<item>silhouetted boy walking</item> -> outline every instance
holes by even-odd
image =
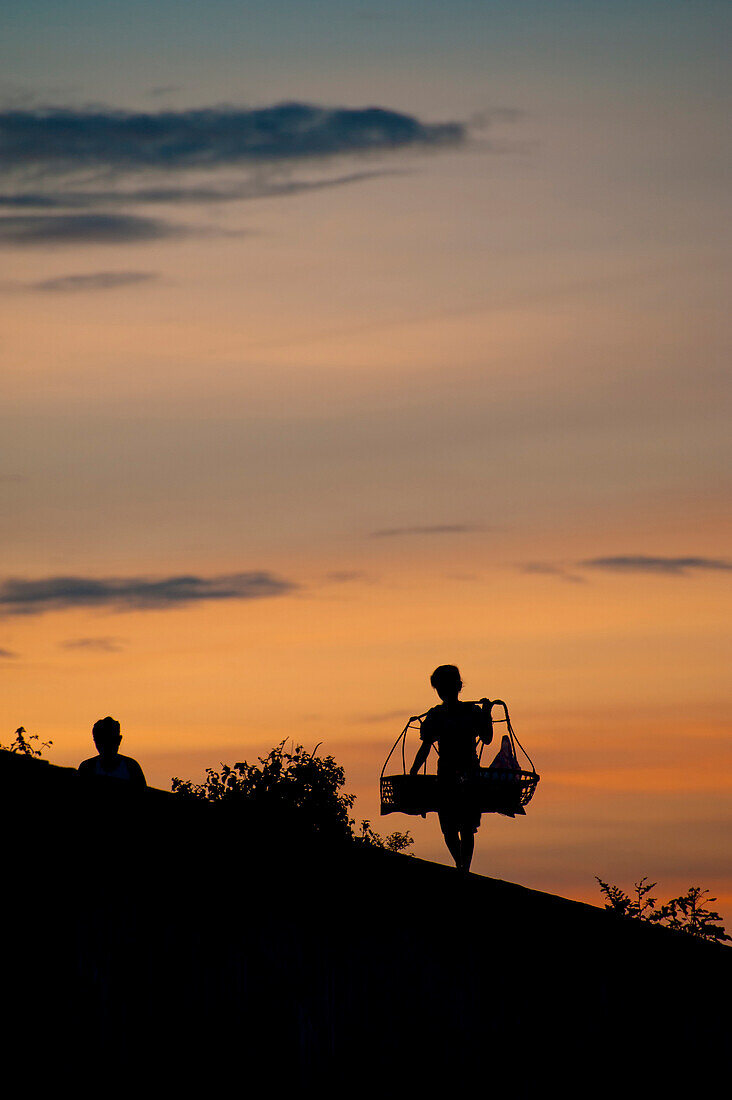
[[[470,778],[478,772],[477,740],[490,745],[493,734],[489,699],[481,699],[481,705],[461,702],[458,697],[463,686],[458,667],[451,665],[443,665],[436,668],[429,681],[443,702],[430,710],[422,722],[420,734],[422,742],[409,773],[416,774],[426,761],[433,745],[437,745],[438,757],[437,773],[440,781],[441,808],[438,815],[445,841],[458,869],[469,871],[474,848],[474,835],[480,824],[481,816],[470,795]]]

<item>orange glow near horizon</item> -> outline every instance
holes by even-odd
[[[313,579],[289,596],[187,609],[119,613],[70,611],[13,620],[13,643],[20,649],[37,645],[34,662],[15,661],[13,690],[5,696],[12,721],[55,741],[48,758],[72,767],[92,751],[89,733],[93,720],[109,712],[122,720],[126,750],[141,761],[151,782],[168,789],[171,775],[200,779],[206,767],[258,756],[283,739],[313,746],[317,743],[346,767],[347,789],[356,793],[355,819],[368,818],[381,832],[409,828],[416,839],[416,854],[445,859],[436,822],[378,815],[378,776],[383,759],[407,717],[434,704],[427,674],[444,659],[461,665],[467,697],[498,696],[508,701],[519,734],[543,779],[525,820],[485,819],[477,842],[475,870],[598,903],[594,874],[626,885],[647,872],[670,895],[683,879],[712,888],[723,907],[730,894],[725,841],[732,769],[724,699],[712,693],[723,625],[717,581],[698,578],[685,582],[682,601],[671,606],[662,588],[678,590],[678,579],[636,583],[614,577],[570,584],[551,576],[525,576],[514,569],[495,567],[469,580],[434,575],[434,562],[422,571],[404,572],[397,555],[386,578]],[[108,638],[111,651],[64,647],[69,639]],[[696,617],[682,637],[671,628],[693,606]],[[630,588],[634,596],[620,605],[616,592]]]

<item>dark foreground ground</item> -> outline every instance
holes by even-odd
[[[135,798],[115,780],[83,780],[76,772],[0,752],[0,809],[3,831],[2,915],[4,1064],[6,1077],[18,1068],[30,1082],[70,1080],[79,1094],[140,1089],[168,1094],[279,1095],[292,1090],[329,1095],[429,1096],[464,1093],[515,1098],[542,1095],[637,1097],[701,1095],[719,1072],[728,1074],[732,949],[618,918],[598,908],[388,852],[317,849],[293,835],[275,837],[272,824],[151,790]]]

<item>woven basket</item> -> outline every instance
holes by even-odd
[[[417,774],[382,775],[380,783],[381,815],[397,812],[415,815],[438,811],[449,803],[453,805],[457,799],[474,811],[512,814],[523,813],[523,808],[531,800],[539,780],[538,773],[496,768],[480,768],[475,774],[457,782],[444,780],[435,775]]]

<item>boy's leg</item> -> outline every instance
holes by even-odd
[[[458,825],[454,818],[447,814],[440,812],[438,815],[441,828],[446,845],[457,867],[461,865],[461,853],[462,849]]]
[[[461,858],[459,866],[465,871],[469,871],[472,859],[474,848],[474,832],[470,826],[461,828],[459,835],[460,840]]]

